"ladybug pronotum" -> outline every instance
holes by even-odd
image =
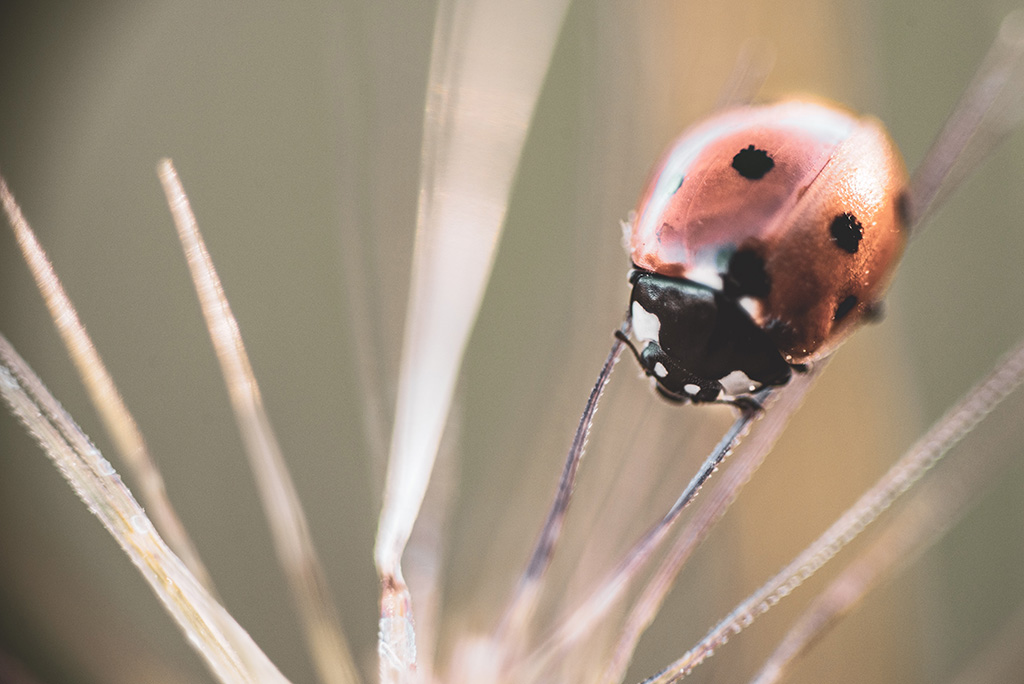
[[[687,130],[668,150],[643,194],[631,226],[630,253],[633,263],[630,314],[637,345],[633,351],[663,397],[680,401],[733,401],[762,387],[786,384],[794,371],[828,354],[860,323],[875,313],[908,238],[900,200],[908,179],[901,156],[879,121],[830,106],[804,101],[787,101],[772,105],[746,107],[720,113]]]

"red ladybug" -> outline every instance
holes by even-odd
[[[898,151],[879,121],[830,106],[804,101],[787,101],[776,104],[735,109],[714,116],[686,131],[668,150],[642,197],[631,226],[632,290],[630,311],[637,358],[662,395],[675,401],[734,401],[765,386],[786,384],[793,371],[830,353],[857,325],[875,313],[908,238],[902,198],[908,175]]]

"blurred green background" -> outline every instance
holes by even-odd
[[[229,610],[293,682],[314,678],[272,551],[223,387],[154,170],[162,155],[174,158],[235,311],[360,665],[373,679],[377,588],[371,557],[388,417],[395,387],[416,206],[422,113],[435,7],[429,3],[375,2],[226,4],[107,1],[7,3],[0,12],[0,168],[32,223],[137,420]],[[491,628],[535,533],[587,393],[628,300],[620,227],[662,148],[691,121],[710,110],[745,40],[758,37],[774,46],[777,61],[763,95],[810,92],[880,116],[914,168],[1014,4],[1008,1],[768,2],[680,2],[572,4],[527,142],[494,275],[465,363],[454,453],[460,468],[445,557],[442,664],[459,633]],[[779,447],[687,572],[640,651],[629,679],[637,680],[669,661],[822,530],[1024,331],[1024,230],[1024,136],[1016,135],[962,188],[908,252],[882,324],[860,333],[841,350]],[[45,682],[199,682],[211,679],[129,563],[18,424],[4,412],[0,415],[0,657],[14,657]],[[792,676],[798,682],[945,681],[981,650],[1024,597],[1024,480],[1019,469],[996,478],[989,496],[923,560],[882,588],[799,664]],[[567,597],[609,567],[611,553],[663,511],[729,418],[725,410],[670,407],[656,399],[625,358],[599,416],[556,580],[581,571]],[[0,229],[0,328],[119,469],[8,231]],[[812,592],[808,586],[695,673],[696,681],[736,681],[750,675]],[[986,422],[976,449],[1021,450],[1020,422],[1011,406]],[[357,355],[358,334],[375,343],[370,359]]]

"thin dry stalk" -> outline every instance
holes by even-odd
[[[0,334],[0,394],[54,463],[74,490],[127,554],[212,672],[225,684],[288,682],[255,643],[167,546],[112,466],[100,453],[4,337]]]
[[[906,197],[906,221],[919,233],[921,224],[977,167],[1007,135],[1016,128],[1024,114],[1024,18],[1024,10],[1017,10],[1007,15],[1002,22],[998,36],[924,159],[911,178]]]
[[[284,570],[305,631],[309,649],[321,680],[332,684],[354,684],[360,681],[328,587],[310,535],[306,518],[263,404],[261,394],[242,341],[238,326],[200,234],[196,220],[172,162],[165,158],[159,163],[158,171],[186,257],[215,350],[226,383],[234,412],[272,533],[279,562]]]
[[[559,539],[587,442],[600,399],[609,381],[613,370],[625,346],[623,339],[617,337],[588,398],[568,453],[554,498],[528,563],[506,608],[502,619],[492,639],[497,650],[503,652],[506,660],[518,658],[543,588],[543,579],[552,559],[556,545]],[[630,325],[628,321],[623,324],[622,334],[627,335]]]
[[[448,532],[455,504],[458,481],[456,446],[459,442],[461,419],[457,403],[452,422],[443,439],[428,491],[404,556],[409,560],[408,580],[411,592],[417,599],[416,624],[418,671],[433,673],[441,631],[443,602],[444,576],[447,569],[445,553],[448,547]]]
[[[600,621],[623,595],[650,559],[677,519],[722,462],[737,446],[763,411],[751,406],[744,408],[666,514],[639,539],[624,555],[617,566],[600,582],[598,586],[556,630],[553,636],[528,659],[527,668],[536,676],[555,658],[590,634]],[[766,390],[758,398],[766,401],[771,392]]]
[[[196,549],[168,497],[162,476],[150,455],[143,437],[55,272],[50,261],[10,191],[4,178],[0,175],[0,199],[25,260],[29,267],[65,346],[110,437],[140,489],[142,499],[169,545],[210,593],[216,593],[211,579]]]
[[[718,486],[707,495],[635,602],[621,631],[611,657],[598,681],[610,684],[622,681],[641,636],[653,621],[681,570],[694,551],[707,536],[735,500],[739,492],[771,451],[793,414],[798,409],[817,375],[826,367],[822,361],[808,374],[795,376],[787,388],[776,395],[777,399],[757,428],[756,438],[749,440],[733,459],[727,470],[719,479]]]
[[[719,110],[751,104],[766,81],[775,64],[776,54],[774,46],[764,40],[748,39],[742,45],[729,79],[721,89],[713,110]]]
[[[568,3],[564,0],[529,0],[512,4],[499,0],[451,0],[440,3],[435,27],[424,126],[417,228],[394,421],[383,502],[374,557],[382,583],[380,646],[382,683],[410,681],[415,670],[415,642],[395,643],[390,639],[414,639],[411,622],[402,625],[393,621],[411,619],[411,600],[402,577],[401,560],[425,494],[451,404],[458,370],[489,276],[520,154]]]
[[[878,538],[849,564],[810,605],[785,636],[754,678],[751,684],[770,684],[781,680],[794,660],[808,651],[817,640],[860,602],[872,589],[912,563],[927,550],[953,525],[960,520],[972,504],[976,502],[985,487],[991,485],[995,475],[1007,466],[1011,453],[1005,449],[987,449],[957,457],[956,467],[943,472],[923,485],[896,518],[888,522]]]
[[[943,416],[893,467],[823,534],[781,571],[740,604],[693,648],[660,673],[646,680],[644,684],[666,684],[679,681],[733,636],[741,631],[806,580],[852,540],[915,483],[1004,399],[1024,381],[1024,340],[998,364],[994,372],[972,390]]]

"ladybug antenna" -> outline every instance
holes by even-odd
[[[903,212],[906,225],[913,229],[941,204],[999,143],[1019,124],[1024,113],[1024,10],[1016,10],[1003,19],[998,36],[943,128],[910,180],[903,204]]]
[[[638,352],[628,336],[632,329],[632,318],[628,316],[614,335],[615,340],[587,401],[564,465],[556,494],[527,565],[493,638],[493,643],[505,645],[505,654],[515,653],[521,643],[537,605],[544,576],[549,566],[559,539],[598,402],[623,351],[628,346],[636,356]],[[669,529],[726,457],[738,446],[755,420],[764,415],[764,404],[774,393],[774,388],[763,388],[747,401],[726,401],[740,411],[732,426],[708,456],[667,513],[637,541],[623,559],[615,573],[621,579],[631,579],[665,537]]]
[[[638,578],[673,525],[722,462],[739,444],[757,419],[768,415],[762,405],[778,396],[778,407],[762,425],[763,429],[726,474],[719,488],[704,500],[703,506],[691,519],[644,588],[630,612],[629,622],[621,634],[612,660],[601,681],[621,681],[639,636],[652,621],[674,579],[696,546],[705,538],[772,447],[812,382],[817,368],[799,377],[783,391],[770,387],[757,392],[747,404],[733,404],[742,411],[670,508],[626,552],[615,566],[558,626],[547,641],[538,649],[528,666],[539,671],[556,661],[574,644],[587,637],[615,607]],[[617,341],[629,344],[617,334]]]
[[[549,566],[559,537],[575,483],[576,477],[599,400],[609,380],[613,369],[626,345],[635,350],[627,337],[632,328],[631,318],[627,317],[615,335],[615,340],[589,396],[565,461],[556,494],[530,558],[498,628],[495,643],[512,643],[523,634],[536,605],[542,580],[546,570]]]

